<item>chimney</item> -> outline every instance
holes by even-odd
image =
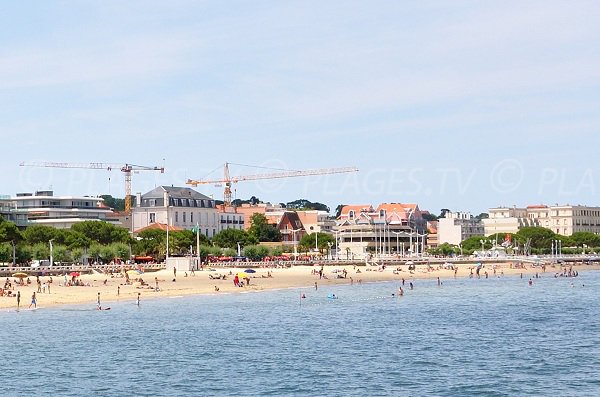
[[[141,207],[141,196],[142,198],[141,192],[137,192],[139,193],[136,193],[136,207]]]

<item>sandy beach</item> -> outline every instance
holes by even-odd
[[[221,294],[289,288],[314,288],[316,282],[319,289],[338,284],[357,284],[382,281],[420,280],[440,277],[441,282],[455,277],[455,271],[436,266],[432,268],[420,264],[414,271],[409,271],[406,266],[397,267],[389,266],[384,269],[374,266],[324,266],[322,279],[319,274],[320,266],[296,266],[288,268],[257,268],[256,273],[250,274],[250,283],[241,287],[234,286],[234,276],[245,268],[215,268],[197,271],[193,274],[180,271],[174,276],[173,270],[164,270],[144,273],[139,276],[146,285],[142,286],[132,279],[130,284],[126,284],[126,278],[120,274],[82,274],[79,278],[84,286],[65,286],[65,276],[53,276],[51,284],[49,275],[40,277],[40,281],[49,286],[49,291],[39,293],[35,276],[30,278],[32,284],[23,286],[13,286],[12,295],[20,291],[21,297],[21,308],[26,311],[31,301],[32,292],[36,292],[38,307],[49,307],[58,305],[85,304],[96,306],[97,297],[99,292],[103,308],[109,307],[111,302],[136,300],[139,292],[141,301],[176,296],[203,294]],[[495,265],[495,273],[492,265],[487,264],[480,271],[480,277],[484,279],[486,271],[489,278],[523,274],[527,279],[536,273],[545,278],[552,277],[565,269],[558,266],[547,266],[545,273],[540,267],[513,268],[508,262]],[[456,277],[469,277],[472,270],[473,277],[477,277],[474,265],[461,264],[457,266]],[[2,296],[0,300],[0,308],[16,308],[16,297]],[[574,265],[572,269],[580,273],[585,271],[600,270],[600,265]],[[225,276],[225,279],[216,279],[217,275]],[[156,279],[158,283],[158,291],[156,291]],[[346,277],[342,278],[345,270]]]

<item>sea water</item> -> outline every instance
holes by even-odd
[[[268,292],[142,300],[139,307],[133,301],[111,303],[111,311],[95,311],[95,304],[1,312],[0,348],[3,358],[0,370],[0,390],[4,395],[107,396],[299,395],[322,396],[600,396],[600,273],[582,271],[578,278],[555,278],[548,272],[528,286],[528,277],[509,277],[482,279],[443,279],[440,287],[435,279],[414,281],[413,291],[405,284],[403,297],[394,296],[401,282],[392,282],[272,291]],[[339,299],[326,298],[334,293]]]

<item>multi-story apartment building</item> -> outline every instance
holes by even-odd
[[[445,217],[438,219],[438,224],[437,231],[439,244],[447,243],[455,245],[459,245],[464,240],[471,237],[484,235],[484,226],[480,219],[475,218],[469,212],[446,212]]]
[[[28,221],[26,213],[16,213],[16,202],[12,201],[10,196],[0,196],[0,216],[5,220],[10,221],[14,223],[19,227],[23,227],[27,226]]]
[[[488,219],[483,220],[485,227],[485,234],[490,235],[496,233],[515,233],[523,227],[542,227],[547,228],[558,234],[569,236],[576,232],[585,231],[600,234],[600,207],[592,207],[577,205],[557,205],[553,206],[539,205],[534,205],[524,208],[508,208],[506,207],[490,209],[489,215]]]
[[[12,208],[9,212],[9,219],[16,221],[18,226],[23,226],[33,224],[40,224],[50,226],[57,228],[70,228],[73,224],[78,223],[83,221],[94,220],[106,221],[115,224],[119,224],[118,220],[110,218],[112,212],[110,208],[104,205],[102,198],[82,196],[54,196],[53,191],[39,191],[34,193],[20,193],[15,196],[10,198]]]

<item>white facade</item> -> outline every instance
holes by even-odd
[[[220,218],[213,199],[186,187],[177,187],[161,186],[143,195],[138,194],[135,206],[132,210],[132,231],[139,230],[152,224],[157,223],[180,227],[184,229],[191,229],[198,225],[201,233],[211,238],[220,231]]]
[[[219,222],[219,231],[229,229],[233,229],[244,230],[244,214],[233,212],[218,212]]]
[[[103,204],[104,199],[95,197],[59,196],[54,196],[52,191],[41,191],[34,193],[24,193],[18,194],[10,199],[14,206],[13,213],[16,218],[22,221],[26,218],[28,224],[40,224],[50,226],[57,228],[69,228],[73,225],[80,222],[92,220],[106,221],[113,224],[120,224],[117,220],[111,219],[107,217],[112,213],[111,209]]]
[[[496,233],[515,233],[523,227],[542,227],[547,228],[560,235],[569,236],[576,232],[589,232],[600,234],[600,207],[576,206],[567,205],[557,206],[536,205],[525,208],[494,208],[489,211],[490,218],[483,220],[485,227],[485,234],[490,235]]]
[[[458,245],[464,240],[474,236],[480,236],[484,235],[484,226],[481,220],[474,218],[470,213],[458,212],[447,212],[444,218],[440,218],[438,221],[437,235],[438,233],[438,244],[449,243],[447,244]]]

